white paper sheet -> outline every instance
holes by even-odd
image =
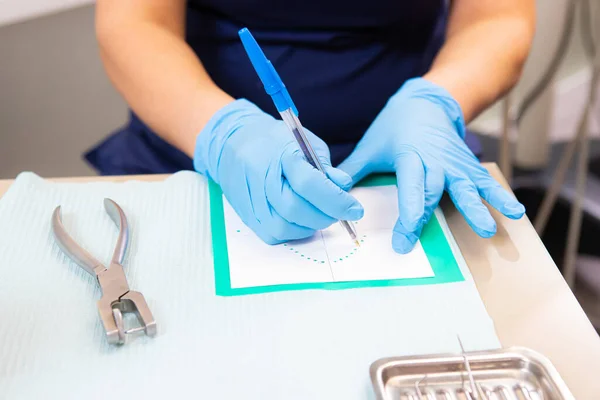
[[[403,255],[394,252],[391,243],[392,229],[398,217],[397,200],[397,191],[396,186],[356,187],[351,192],[365,209],[364,217],[355,224],[359,237],[361,246],[355,246],[345,230],[337,223],[307,239],[271,246],[264,243],[244,224],[223,196],[231,287],[236,288],[284,284],[398,279],[429,277],[435,275],[419,241],[411,253]]]

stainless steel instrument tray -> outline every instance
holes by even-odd
[[[550,361],[534,351],[519,347],[480,352],[464,352],[468,359],[473,379],[480,388],[484,400],[569,400],[574,399],[568,388]],[[383,400],[449,400],[468,400],[480,398],[472,393],[469,376],[465,364],[465,360],[463,354],[442,354],[426,356],[415,356],[380,359],[372,364],[370,369],[371,379],[378,399]]]

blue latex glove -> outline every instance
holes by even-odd
[[[360,203],[345,191],[351,186],[352,180],[345,172],[331,167],[329,149],[322,140],[306,129],[306,134],[326,171],[327,176],[310,165],[306,160],[292,134],[283,122],[275,119],[247,100],[241,99],[229,104],[215,114],[197,137],[193,167],[219,184],[225,196],[244,223],[248,226],[266,243],[276,244],[284,241],[309,237],[317,230],[323,229],[340,219],[355,220],[362,218],[364,211]]]
[[[400,253],[407,253],[413,248],[427,222],[441,199],[444,189],[448,191],[452,200],[473,230],[482,237],[490,237],[496,233],[496,223],[482,202],[481,197],[507,217],[517,219],[524,215],[524,207],[492,178],[463,141],[465,133],[465,124],[460,106],[446,90],[422,78],[416,78],[406,82],[398,92],[393,95],[369,128],[353,152],[339,167],[350,175],[355,183],[371,172],[395,172],[397,177],[399,218],[395,225],[392,238],[393,249]]]

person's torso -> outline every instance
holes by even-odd
[[[278,118],[275,108],[252,67],[238,37],[239,28],[249,28],[283,79],[299,111],[299,118],[305,126],[329,144],[333,166],[339,163],[348,155],[389,98],[407,79],[425,74],[443,41],[449,0],[289,0],[189,0],[187,6],[186,39],[216,84],[235,98],[247,98],[266,112]],[[193,169],[192,160],[153,132],[135,113],[131,112],[129,125],[86,154],[86,159],[103,174],[168,173],[184,169]]]
[[[237,32],[243,27],[248,27],[283,79],[298,109],[301,121],[309,129],[329,143],[356,143],[388,99],[408,79],[425,73],[442,42],[447,9],[444,0],[320,0],[316,1],[246,0],[190,0],[188,4],[186,39],[193,49],[216,84],[234,97],[249,99],[271,115],[276,115],[275,107],[265,92],[242,47]]]

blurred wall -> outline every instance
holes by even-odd
[[[94,6],[87,6],[19,23],[0,27],[0,178],[11,178],[23,170],[33,171],[45,177],[95,174],[80,157],[84,151],[126,121],[126,105],[110,84],[100,63],[94,31]]]
[[[551,127],[548,136],[552,142],[568,140],[572,137],[579,117],[583,109],[591,75],[591,71],[582,45],[581,34],[581,18],[580,7],[577,7],[575,21],[569,45],[556,75],[553,87],[549,88],[552,106],[550,110],[543,110],[543,104],[534,105],[528,114],[532,120],[525,124],[525,131],[519,133],[525,135],[540,135],[535,128],[535,118],[550,118]],[[536,18],[537,24],[533,46],[520,81],[512,93],[512,105],[517,105],[536,84],[548,66],[558,46],[559,40],[563,32],[564,21],[568,3],[575,0],[537,0]],[[472,123],[471,127],[484,134],[497,136],[501,128],[500,123],[501,107],[498,103],[490,108]],[[600,16],[600,2],[596,0],[589,0],[593,15]],[[590,126],[593,136],[600,136],[600,124],[592,119]],[[596,28],[593,32],[600,42],[600,20],[592,23]],[[596,108],[600,114],[600,105]],[[543,143],[543,138],[536,143]],[[528,128],[534,131],[529,133]],[[544,125],[541,121],[538,125]]]

